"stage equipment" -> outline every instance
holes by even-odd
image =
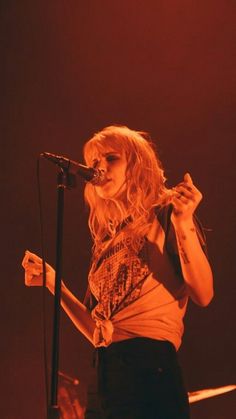
[[[228,385],[226,386],[214,388],[205,389],[188,393],[189,401],[189,403],[194,403],[204,399],[214,397],[224,393],[232,391],[236,389],[236,385]]]

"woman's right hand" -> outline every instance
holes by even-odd
[[[25,286],[43,286],[43,268],[42,259],[38,256],[30,251],[26,250],[25,255],[22,262],[22,265],[25,270]],[[55,278],[55,271],[50,265],[46,263],[46,285],[50,292],[54,294]]]

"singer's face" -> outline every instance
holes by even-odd
[[[103,170],[105,175],[105,179],[100,186],[95,186],[96,193],[103,199],[116,198],[121,198],[122,194],[126,187],[126,176],[127,162],[126,157],[124,152],[110,149],[104,152],[96,153],[93,157],[92,162],[92,166],[97,169]]]

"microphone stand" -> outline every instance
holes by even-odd
[[[61,287],[62,269],[62,255],[63,233],[64,202],[64,191],[67,187],[69,189],[76,186],[75,177],[76,176],[61,168],[57,177],[57,222],[56,245],[56,264],[55,287],[54,312],[53,330],[52,349],[51,383],[51,387],[50,400],[47,412],[47,419],[60,419],[60,410],[58,404],[58,376],[59,354],[59,342],[60,320]]]

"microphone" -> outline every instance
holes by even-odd
[[[83,178],[94,185],[99,185],[103,183],[105,179],[105,175],[103,171],[98,169],[95,169],[91,167],[88,167],[75,161],[69,159],[65,157],[57,155],[48,152],[44,152],[40,154],[40,157],[43,157],[47,159],[60,167],[64,170],[66,170],[71,173],[80,175]]]

